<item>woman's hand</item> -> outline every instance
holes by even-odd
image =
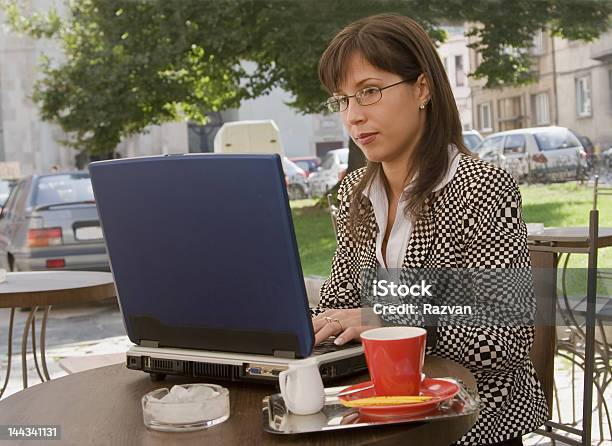
[[[334,343],[337,345],[342,345],[354,339],[359,339],[361,333],[376,326],[371,325],[362,325],[362,308],[355,309],[329,309],[312,319],[315,336],[315,346],[331,336],[336,336]]]

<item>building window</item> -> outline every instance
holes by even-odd
[[[585,76],[576,78],[576,110],[578,117],[588,117],[592,115],[591,100],[590,76]]]
[[[478,108],[478,112],[479,126],[480,130],[485,132],[493,130],[492,125],[491,106],[491,102],[486,102],[488,103],[479,104],[477,108]]]
[[[548,93],[540,93],[533,96],[533,105],[535,113],[535,125],[546,125],[550,124],[550,118],[549,97]]]
[[[482,62],[482,55],[480,51],[476,50],[475,51],[475,67],[478,68]]]
[[[534,34],[533,39],[533,54],[538,56],[544,54],[544,34],[542,30],[540,29]]]
[[[463,65],[463,56],[461,55],[457,55],[459,56],[455,56],[455,82],[456,86],[464,86],[465,84],[465,73]]]
[[[506,98],[498,100],[498,113],[499,119],[498,119],[500,130],[501,131],[516,129],[524,127],[524,117],[522,109],[523,109],[522,105],[521,96],[516,96],[514,97]]]
[[[612,69],[608,71],[609,89],[609,103],[610,111],[612,111]]]

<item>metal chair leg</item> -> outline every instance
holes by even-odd
[[[11,308],[10,318],[9,321],[8,342],[7,353],[8,351],[7,367],[6,374],[3,386],[0,390],[0,399],[7,388],[12,366],[12,340],[14,320],[15,308]]]
[[[32,319],[31,329],[32,331],[32,351],[35,367],[40,380],[43,382],[45,381],[42,375],[38,362],[38,352],[36,346],[36,329],[35,331],[36,323],[36,315],[34,315]]]
[[[44,375],[46,378],[46,380],[50,380],[50,374],[49,376],[46,360],[46,328],[48,317],[51,307],[46,305],[41,327],[40,341],[41,361]]]
[[[560,406],[560,402],[558,393],[558,389],[555,381],[553,381],[553,392],[557,409],[558,420],[560,424],[561,423],[562,423]]]
[[[572,425],[576,425],[577,424],[576,417],[576,408],[575,399],[576,401],[575,392],[575,369],[576,365],[574,361],[575,361],[575,355],[576,354],[572,353],[571,379],[572,385],[571,384],[572,393]]]
[[[28,386],[28,382],[27,357],[28,336],[30,329],[30,325],[36,311],[38,307],[35,306],[31,308],[30,312],[26,320],[22,337],[21,351],[22,367],[22,379],[23,389],[26,389]]]

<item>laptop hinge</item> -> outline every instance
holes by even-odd
[[[291,351],[278,350],[274,350],[273,352],[273,356],[288,359],[295,359],[295,352]]]
[[[158,348],[159,346],[159,341],[143,340],[140,341],[140,346],[143,347],[154,348]]]

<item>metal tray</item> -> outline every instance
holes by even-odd
[[[441,403],[437,410],[425,415],[409,417],[370,417],[360,415],[358,409],[344,407],[335,395],[350,386],[333,387],[325,389],[326,397],[325,405],[321,411],[315,414],[303,416],[289,413],[280,394],[275,394],[268,396],[263,399],[262,423],[264,431],[275,434],[296,434],[366,427],[369,426],[428,422],[476,414],[480,411],[482,404],[475,392],[469,389],[460,381],[450,378],[443,378],[457,383],[461,390],[455,397]]]

